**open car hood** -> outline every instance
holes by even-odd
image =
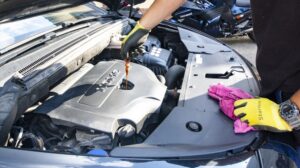
[[[0,3],[0,21],[4,21],[11,20],[22,17],[28,15],[32,15],[36,14],[53,10],[65,8],[93,1],[91,0],[1,0]],[[120,8],[121,4],[125,2],[125,0],[95,0],[103,3],[108,6],[111,10],[116,10]],[[139,0],[134,2],[136,3],[135,4],[143,2],[145,0]],[[129,3],[131,2],[126,1]]]

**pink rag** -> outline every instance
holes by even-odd
[[[218,84],[216,85],[210,86],[208,93],[211,97],[218,100],[219,101],[219,105],[223,113],[234,121],[234,132],[237,133],[246,133],[250,131],[255,130],[254,128],[243,122],[234,115],[234,102],[237,100],[242,99],[253,98],[253,96],[242,90],[237,88],[233,88],[224,86],[222,84]]]

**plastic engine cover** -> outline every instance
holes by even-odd
[[[135,127],[137,132],[139,132],[143,126],[145,120],[159,109],[165,94],[166,88],[163,84],[159,82],[153,72],[144,66],[132,63],[129,75],[129,82],[127,90],[125,89],[124,84],[125,73],[124,68],[124,61],[117,61],[101,62],[99,63],[80,79],[64,93],[62,95],[58,95],[48,100],[36,110],[36,112],[48,115],[52,119],[54,123],[59,125],[88,127],[88,128],[109,133],[113,136],[118,128],[126,124],[131,124]]]

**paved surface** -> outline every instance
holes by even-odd
[[[243,36],[245,37],[236,37],[224,39],[219,39],[224,42],[230,46],[237,51],[246,58],[254,65],[255,65],[256,54],[257,48],[255,43],[250,40],[247,36]],[[138,5],[136,5],[140,8],[149,8],[149,7],[153,2],[155,0],[146,0],[146,2]]]
[[[224,42],[234,49],[247,59],[254,65],[255,65],[256,55],[257,47],[255,43],[246,36],[242,37],[236,37],[224,39],[219,39]]]
[[[147,8],[152,4],[154,0],[146,0],[144,3],[137,5],[138,7],[143,8]]]

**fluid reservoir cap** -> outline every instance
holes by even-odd
[[[200,123],[193,121],[188,122],[186,124],[186,128],[191,131],[194,132],[200,132],[202,129],[202,125],[201,127]]]

